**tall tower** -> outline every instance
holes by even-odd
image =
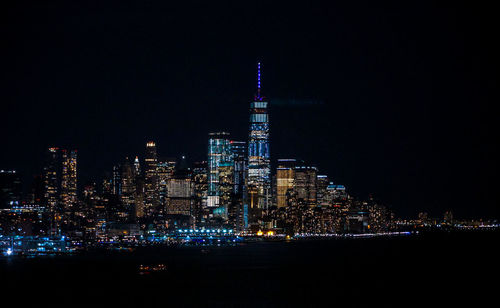
[[[225,217],[227,213],[228,206],[231,201],[231,197],[234,187],[234,180],[233,176],[234,172],[234,159],[229,138],[229,133],[225,132],[209,133],[208,160],[208,186],[207,207],[218,208],[215,212]]]
[[[46,155],[46,159],[43,176],[45,189],[44,190],[44,195],[45,203],[49,210],[51,211],[55,210],[55,208],[59,200],[61,176],[61,152],[59,148],[53,147],[49,147]]]
[[[155,142],[149,141],[146,145],[144,186],[145,204],[146,215],[151,216],[156,209],[159,204],[158,175],[157,169],[158,165],[157,151]]]
[[[62,168],[61,191],[61,200],[65,208],[71,207],[76,204],[77,198],[77,150],[66,151],[68,150],[62,150]]]
[[[247,183],[248,205],[250,209],[267,210],[271,203],[271,179],[269,131],[268,103],[261,94],[261,65],[259,61],[257,75],[257,93],[254,100],[250,105],[250,121],[249,132],[248,155],[248,172]]]
[[[246,188],[245,183],[247,168],[247,146],[246,142],[240,141],[230,141],[231,149],[234,159],[234,182],[233,199],[230,207],[228,211],[228,217],[229,221],[234,228],[239,231],[240,231],[248,227],[248,210],[245,206],[244,197],[246,194]]]

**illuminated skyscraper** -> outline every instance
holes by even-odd
[[[76,204],[77,198],[77,151],[75,150],[70,151],[62,150],[62,169],[61,192],[61,196],[60,196],[63,206],[66,208],[70,207]]]
[[[234,189],[234,166],[233,153],[231,149],[231,144],[229,138],[229,133],[223,132],[209,133],[208,160],[208,180],[207,207],[216,208],[215,213],[223,216],[227,216],[227,210],[231,200],[231,196]]]
[[[245,205],[244,198],[246,191],[245,181],[247,169],[247,163],[246,142],[238,141],[231,141],[230,144],[233,155],[234,167],[234,174],[233,178],[234,186],[232,201],[228,212],[229,220],[235,230],[242,230],[246,228],[248,223],[248,209]]]
[[[76,150],[69,151],[55,147],[50,147],[46,153],[46,160],[43,173],[44,195],[44,202],[47,207],[50,214],[50,222],[51,224],[49,233],[52,235],[59,233],[63,211],[76,204],[77,200],[77,157]]]
[[[121,200],[126,209],[131,210],[134,204],[134,196],[136,189],[134,171],[133,166],[131,162],[127,156],[122,166],[121,171]]]
[[[158,163],[156,146],[155,142],[149,141],[146,145],[145,165],[144,184],[144,192],[145,214],[149,216],[156,210],[159,203],[158,175],[157,171]]]
[[[316,188],[317,172],[317,168],[312,166],[302,165],[295,167],[295,197],[297,201],[298,205],[306,205],[312,207],[316,206],[317,198]]]
[[[251,208],[255,208],[267,210],[270,205],[271,199],[271,178],[269,132],[268,103],[261,94],[261,80],[260,63],[258,63],[257,84],[257,93],[254,100],[250,106],[250,114],[249,140],[248,149],[248,175],[247,180],[248,198],[247,202]]]
[[[112,180],[112,194],[119,196],[123,195],[122,194],[122,184],[123,186],[122,179],[122,166],[120,165],[115,165],[114,167],[113,165]]]
[[[134,170],[134,176],[138,177],[138,176],[142,175],[141,174],[140,164],[139,159],[137,155],[134,160],[134,167],[133,172]]]
[[[168,190],[167,213],[170,215],[174,214],[190,216],[194,199],[194,187],[191,175],[191,170],[188,168],[183,168],[179,167],[183,164],[178,164],[176,169],[168,181],[168,185],[167,192]]]
[[[317,197],[317,205],[320,206],[329,206],[329,201],[327,189],[329,184],[329,180],[327,175],[317,175],[316,183]]]
[[[167,204],[168,190],[168,184],[169,180],[173,177],[176,166],[176,160],[173,158],[163,158],[159,159],[157,173],[158,171],[158,184],[160,203],[164,208]]]
[[[45,188],[44,195],[45,203],[49,208],[51,210],[55,209],[58,202],[60,190],[61,168],[61,151],[56,147],[50,147],[46,153],[46,160],[44,170],[44,184]]]
[[[295,179],[295,171],[296,159],[279,159],[276,173],[277,177],[277,206],[280,208],[285,207],[289,205],[289,201],[292,196],[294,187]]]
[[[207,203],[207,191],[208,187],[207,176],[207,161],[200,162],[195,162],[193,166],[192,174],[194,194],[193,214],[196,218],[196,222],[198,223],[206,219],[205,210]]]

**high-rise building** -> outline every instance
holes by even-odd
[[[260,63],[258,63],[257,84],[257,93],[254,100],[250,105],[250,123],[249,132],[248,155],[248,175],[247,180],[248,198],[247,202],[251,208],[255,208],[267,210],[270,205],[271,195],[271,175],[270,158],[269,127],[268,103],[261,94],[261,78]]]
[[[191,211],[194,198],[193,197],[194,190],[194,186],[192,181],[191,174],[189,169],[176,169],[172,177],[168,181],[168,197],[167,214],[172,215],[172,214],[183,215],[191,215]]]
[[[173,158],[161,158],[158,162],[157,173],[158,177],[159,200],[162,207],[164,207],[167,205],[168,189],[168,184],[169,180],[173,177],[175,170],[177,161]]]
[[[330,204],[327,189],[329,184],[329,180],[327,175],[317,175],[316,183],[317,189],[317,205],[320,206],[329,206]]]
[[[122,166],[120,165],[115,165],[114,167],[113,165],[112,180],[112,194],[116,195],[117,196],[121,196],[122,194],[122,184],[123,186],[122,179]]]
[[[333,205],[337,206],[338,205],[342,202],[347,200],[349,196],[348,196],[345,185],[337,185],[330,181],[327,187],[327,193],[326,197],[323,197],[329,205]]]
[[[152,215],[157,209],[159,205],[158,173],[157,170],[158,164],[157,151],[155,142],[149,141],[146,145],[145,165],[144,176],[144,198],[145,214],[148,216]]]
[[[66,151],[68,150],[62,150],[62,169],[61,190],[61,194],[60,198],[62,203],[65,208],[71,207],[75,205],[77,201],[77,150]]]
[[[133,171],[135,191],[133,196],[134,200],[135,212],[135,217],[140,218],[145,215],[144,194],[144,179],[141,172],[140,161],[137,155],[134,160],[133,167]]]
[[[44,168],[44,184],[45,188],[44,195],[45,203],[51,210],[55,209],[58,202],[60,190],[61,168],[61,152],[59,148],[55,147],[52,147],[47,149],[46,156],[46,160]]]
[[[276,188],[277,198],[277,207],[282,208],[288,206],[293,193],[294,186],[295,180],[295,173],[296,159],[278,159],[278,164],[276,174],[276,182],[277,190]]]
[[[213,208],[215,213],[220,216],[227,217],[227,211],[231,201],[234,188],[234,162],[233,153],[231,149],[231,143],[229,139],[229,133],[223,132],[209,133],[208,160],[208,181],[207,204],[208,207]]]
[[[247,163],[246,142],[238,141],[231,141],[230,143],[233,156],[234,165],[233,172],[234,172],[233,179],[234,184],[233,197],[228,213],[230,221],[236,230],[242,230],[246,228],[248,223],[248,210],[244,201],[244,198],[246,191],[245,181],[247,169]]]
[[[121,169],[121,201],[126,209],[131,213],[135,200],[134,196],[136,189],[136,183],[134,173],[134,168],[132,163],[128,157],[126,157]]]
[[[133,170],[134,172],[134,176],[137,177],[141,175],[141,171],[140,164],[138,156],[136,156],[134,160],[134,166]]]
[[[316,184],[317,176],[317,168],[312,166],[303,165],[295,166],[295,197],[298,205],[306,205],[312,207],[316,206],[317,198]]]
[[[193,214],[196,219],[197,224],[208,217],[205,217],[204,209],[207,205],[208,181],[207,174],[207,161],[200,162],[195,162],[193,165],[192,174],[194,194]]]
[[[50,229],[49,234],[53,235],[61,232],[61,224],[68,221],[62,218],[67,209],[76,204],[77,198],[77,159],[76,150],[69,151],[55,147],[49,147],[46,153],[46,158],[43,175],[44,189],[44,205],[46,205],[50,214]]]

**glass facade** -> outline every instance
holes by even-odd
[[[277,174],[277,206],[280,208],[289,205],[288,201],[292,198],[295,180],[295,171],[296,159],[279,159],[278,161]]]
[[[248,196],[252,199],[248,201],[252,207],[255,206],[261,209],[266,209],[270,206],[271,190],[271,178],[269,133],[268,103],[263,101],[256,101],[251,103],[250,126],[249,133],[248,156],[248,173],[247,184],[253,193]],[[260,96],[258,99],[262,99]]]
[[[229,139],[229,133],[223,132],[209,133],[208,158],[208,181],[207,206],[215,208],[220,207],[220,210],[216,211],[217,213],[227,215],[227,210],[231,200],[232,193],[234,189],[234,157],[231,148],[231,143]]]

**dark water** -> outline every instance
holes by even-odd
[[[20,303],[38,306],[43,303],[58,306],[70,306],[74,304],[95,305],[107,304],[111,307],[129,304],[139,307],[147,305],[163,306],[269,307],[315,307],[336,306],[343,307],[392,306],[405,307],[410,305],[446,307],[457,304],[476,306],[499,301],[499,232],[470,232],[429,234],[407,237],[267,243],[251,243],[233,247],[210,247],[209,253],[202,253],[200,247],[160,248],[141,249],[134,252],[94,252],[83,255],[29,259],[16,258],[0,259],[1,297],[3,301],[10,298]],[[168,269],[163,273],[138,275],[139,264],[164,263]]]

